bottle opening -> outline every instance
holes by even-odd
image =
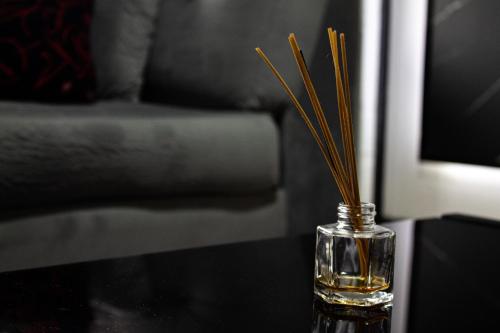
[[[375,204],[371,203],[367,203],[363,202],[358,206],[349,205],[343,202],[340,202],[338,208],[338,219],[340,223],[352,225],[359,228],[366,228],[371,226],[375,223],[376,208]]]

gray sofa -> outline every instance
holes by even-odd
[[[312,230],[327,217],[333,217],[338,196],[329,179],[316,147],[272,76],[259,60],[253,49],[258,45],[268,53],[298,93],[302,89],[287,43],[288,32],[296,32],[309,60],[319,52],[320,64],[330,66],[318,38],[335,17],[329,17],[334,4],[327,1],[278,0],[200,1],[172,0],[96,0],[92,25],[92,43],[100,101],[87,105],[54,105],[5,101],[0,103],[0,203],[2,210],[0,229],[0,270],[14,269],[271,237]],[[338,19],[348,30],[357,25],[357,5],[335,0],[336,8],[342,6],[351,14]]]

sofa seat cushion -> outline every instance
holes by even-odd
[[[247,112],[204,111],[175,107],[121,102],[104,102],[93,105],[74,105],[70,106],[17,103],[0,103],[0,206],[21,206],[52,203],[77,202],[128,197],[147,197],[177,195],[221,194],[240,195],[270,191],[276,187],[279,177],[279,132],[271,116],[267,114]]]

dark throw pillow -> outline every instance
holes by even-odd
[[[93,0],[1,0],[0,5],[0,99],[31,100],[54,102],[89,102],[95,99],[95,76],[94,69],[91,59],[89,34]]]

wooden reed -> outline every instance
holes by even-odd
[[[343,179],[340,177],[346,177],[338,173],[340,172],[337,167],[335,167],[329,153],[325,147],[323,142],[305,111],[302,106],[281,75],[265,54],[260,48],[256,48],[255,50],[264,61],[278,80],[285,91],[298,111],[303,120],[317,143],[339,188],[344,199],[348,197],[349,194],[345,191],[346,189],[345,184],[343,184]]]
[[[341,176],[340,180],[341,186],[348,186],[348,181],[346,172],[341,160],[340,155],[333,139],[333,137],[323,110],[308,71],[304,58],[294,34],[290,34],[289,38],[289,42],[304,83],[315,114],[326,142],[335,167],[337,169]],[[351,192],[346,189],[346,193],[350,193],[344,199],[348,201],[352,201]]]
[[[342,32],[340,36],[341,61],[340,63],[337,33],[331,28],[327,28],[332,56],[332,62],[335,78],[338,109],[344,158],[342,159],[334,139],[322,106],[313,83],[301,49],[294,34],[290,34],[288,40],[313,110],[316,119],[319,126],[319,132],[315,127],[305,110],[279,72],[260,48],[255,48],[258,54],[276,77],[296,108],[317,143],[344,200],[353,210],[353,225],[356,230],[362,230],[362,221],[359,213],[361,207],[354,142],[352,119],[351,101],[345,36]],[[360,239],[356,239],[360,264],[361,275],[366,277],[368,273],[368,243]]]
[[[349,177],[349,183],[351,192],[354,198],[355,206],[360,206],[359,190],[357,175],[357,170],[354,145],[352,122],[351,109],[350,102],[348,103],[346,95],[349,95],[349,81],[342,82],[339,62],[338,51],[337,33],[330,28],[329,27],[328,32],[333,60],[334,70],[335,74],[338,100],[339,115],[341,122],[341,128],[345,159]],[[344,73],[344,80],[348,80],[345,41],[342,53]]]
[[[296,108],[317,143],[344,200],[349,205],[353,207],[360,207],[360,202],[357,175],[357,170],[354,145],[351,110],[351,103],[348,72],[347,67],[347,55],[344,34],[341,34],[342,70],[341,74],[338,50],[337,33],[329,27],[328,32],[332,55],[337,91],[338,108],[341,127],[342,142],[344,157],[343,161],[336,145],[324,111],[315,89],[301,49],[294,34],[290,34],[288,40],[309,98],[316,119],[319,126],[319,133],[304,109],[280,73],[261,49],[255,48],[258,54],[278,80]]]
[[[328,33],[332,55],[337,91],[337,95],[339,115],[341,126],[342,139],[344,148],[345,161],[349,176],[349,183],[351,194],[354,198],[353,212],[352,217],[354,227],[358,229],[362,229],[362,219],[359,217],[360,213],[358,210],[360,206],[359,188],[357,176],[357,170],[353,134],[349,83],[347,65],[347,58],[344,34],[341,34],[342,64],[343,70],[344,82],[342,82],[339,59],[338,50],[337,32],[328,27]],[[368,251],[369,245],[365,239],[356,239],[360,264],[361,276],[367,276],[368,272]]]

